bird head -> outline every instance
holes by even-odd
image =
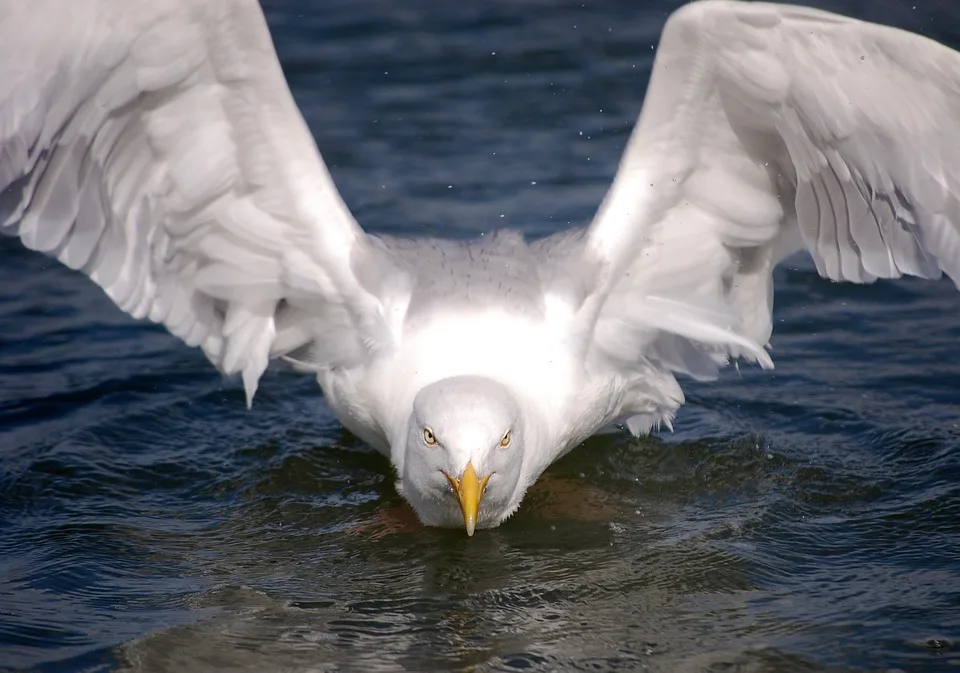
[[[444,379],[427,385],[415,397],[409,423],[400,485],[404,496],[413,506],[422,522],[428,525],[451,527],[463,525],[468,535],[473,535],[475,528],[495,527],[517,509],[524,490],[519,488],[524,446],[524,429],[520,406],[508,387],[483,377],[462,376]]]

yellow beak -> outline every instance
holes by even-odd
[[[468,463],[460,480],[445,472],[444,473],[451,484],[457,497],[464,519],[465,528],[468,536],[472,536],[475,530],[478,514],[479,505],[485,490],[490,475],[479,480],[472,462]]]

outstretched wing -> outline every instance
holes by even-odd
[[[787,255],[806,248],[823,276],[838,281],[868,282],[907,274],[935,279],[943,272],[960,281],[960,54],[920,36],[803,7],[707,0],[687,5],[671,16],[663,32],[643,110],[613,184],[587,234],[585,256],[601,268],[600,279],[581,312],[592,329],[591,352],[604,363],[618,367],[641,366],[708,377],[731,356],[745,356],[772,365],[762,348],[771,335],[772,268]]]
[[[342,201],[287,88],[261,9],[255,0],[70,0],[0,0],[0,229],[18,234],[26,247],[47,253],[94,279],[125,312],[159,322],[190,345],[198,345],[222,372],[241,372],[249,403],[270,357],[318,340],[313,357],[338,365],[390,344],[391,337],[375,287],[382,262]]]

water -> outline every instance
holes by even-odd
[[[393,489],[389,462],[340,429],[311,380],[277,368],[267,374],[252,412],[245,409],[239,383],[224,381],[201,357],[157,328],[126,319],[92,284],[3,238],[0,283],[0,669],[41,671],[708,670],[951,670],[960,664],[960,349],[960,297],[950,283],[897,282],[854,288],[824,282],[802,258],[778,272],[774,373],[730,370],[718,384],[691,384],[674,433],[638,440],[618,436],[594,439],[549,470],[516,516],[500,528],[475,535],[417,527]],[[659,29],[673,2],[580,4],[541,2],[431,5],[290,0],[270,3],[269,18],[293,89],[344,196],[364,226],[381,231],[474,233],[504,224],[542,233],[588,220],[601,200],[641,102]],[[960,10],[944,2],[823,2],[825,6],[923,31],[960,48]]]

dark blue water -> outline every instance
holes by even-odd
[[[615,670],[712,671],[957,670],[960,654],[960,296],[949,282],[902,281],[865,287],[831,285],[802,258],[777,271],[775,372],[729,371],[718,384],[692,384],[674,434],[594,439],[549,470],[514,519],[474,537],[416,526],[393,489],[389,462],[340,429],[312,380],[278,368],[267,373],[252,411],[246,411],[239,382],[223,380],[200,356],[155,327],[125,318],[92,284],[8,239],[0,243],[0,669],[48,671]],[[268,3],[269,19],[294,93],[347,203],[366,227],[377,231],[475,233],[505,224],[538,233],[589,221],[607,187],[643,97],[659,29],[676,2],[564,3],[542,1],[462,3],[275,0]],[[819,5],[917,30],[960,48],[960,5],[936,0],[837,0]]]

